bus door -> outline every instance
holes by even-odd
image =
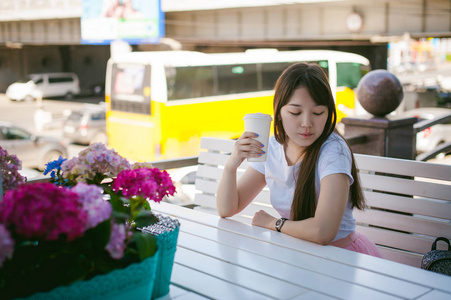
[[[111,86],[110,109],[107,113],[107,131],[109,139],[109,146],[114,149],[123,156],[133,161],[142,161],[154,156],[154,137],[155,123],[153,119],[153,115],[151,99],[151,69],[150,65],[126,63],[113,63],[111,71],[110,82]]]

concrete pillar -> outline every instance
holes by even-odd
[[[416,153],[416,136],[414,132],[413,127],[417,120],[413,117],[404,117],[394,116],[376,117],[370,114],[358,117],[347,117],[342,119],[342,122],[345,126],[345,137],[364,135],[366,138],[364,143],[352,145],[352,150],[357,153],[407,159],[415,159]]]

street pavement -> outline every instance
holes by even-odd
[[[61,127],[58,128],[58,124],[64,116],[68,114],[70,110],[76,110],[82,108],[85,103],[97,103],[104,99],[99,97],[81,98],[77,98],[72,101],[68,101],[56,99],[28,102],[24,102],[10,101],[4,94],[0,94],[0,120],[10,122],[23,128],[35,134],[40,134],[44,133],[54,135],[52,131],[57,130],[61,133]],[[40,124],[44,123],[47,123],[42,130]]]
[[[65,116],[72,110],[76,110],[82,108],[85,103],[97,103],[104,99],[98,98],[77,98],[73,101],[55,100],[56,99],[30,102],[22,102],[10,101],[4,94],[0,94],[0,121],[4,121],[9,122],[26,130],[33,134],[38,135],[50,136],[63,139],[62,132],[62,122]],[[68,145],[68,157],[76,156],[85,146],[71,144],[67,141]]]

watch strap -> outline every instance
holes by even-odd
[[[276,224],[275,229],[279,232],[281,232],[281,229],[287,219],[285,218],[280,218],[280,219],[276,221]]]

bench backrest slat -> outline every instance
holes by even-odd
[[[259,194],[248,207],[245,208],[239,215],[254,217],[253,216],[256,212],[260,210],[264,210],[270,213],[274,216],[278,216],[278,213],[274,210],[269,202],[269,192],[266,191]],[[216,196],[209,194],[201,193],[196,195],[196,199],[195,204],[199,206],[216,210]]]
[[[398,230],[404,232],[432,236],[445,236],[450,233],[451,228],[451,224],[443,221],[439,221],[439,219],[433,219],[419,218],[415,216],[373,209],[368,209],[364,211],[354,210],[354,216],[359,224],[366,224],[382,228],[389,228]]]
[[[417,214],[434,217],[446,219],[451,216],[451,202],[421,197],[407,197],[398,195],[386,194],[381,196],[380,192],[375,192],[367,190],[363,192],[367,205],[374,208],[381,208],[389,210],[413,214]]]
[[[380,252],[382,256],[386,259],[397,262],[412,266],[417,267],[421,266],[422,256],[423,255],[411,252],[407,252],[402,250],[384,247],[379,247]]]
[[[235,141],[233,140],[229,140],[217,138],[201,138],[201,149],[208,149],[209,151],[228,152],[230,153],[233,149]]]
[[[207,195],[211,196],[213,201],[206,203],[202,203],[202,206],[204,206],[212,208],[216,208],[216,192],[219,184],[218,182],[206,180],[201,178],[197,178],[195,188],[202,193],[195,195]],[[270,200],[270,194],[268,189],[262,191],[256,196],[251,204],[266,205],[271,205]],[[195,204],[201,205],[195,198]]]
[[[223,170],[218,168],[219,167],[215,167],[207,165],[199,165],[198,168],[196,175],[197,177],[202,178],[207,178],[211,179],[220,180],[222,173]]]
[[[433,241],[439,236],[451,237],[451,166],[407,160],[358,154],[354,154],[368,208],[364,211],[354,211],[358,229],[357,230],[375,242],[378,246],[385,258],[414,266],[419,267],[423,255],[430,250]],[[197,208],[212,213],[216,213],[216,191],[226,162],[233,148],[235,141],[215,138],[201,138],[201,151],[199,155],[199,167],[196,182],[196,189],[201,192],[194,197]],[[265,188],[241,213],[233,218],[250,223],[256,211],[262,209],[279,218],[278,213],[271,207],[269,190]],[[246,159],[239,168],[237,178],[242,175],[248,164]]]
[[[357,225],[357,231],[360,232],[366,236],[371,240],[377,244],[382,244],[389,240],[391,244],[392,248],[403,249],[410,249],[411,252],[416,253],[424,253],[430,251],[431,247],[431,243],[433,242],[432,238],[419,235],[407,235],[403,233],[382,228],[373,227]]]
[[[201,163],[209,165],[220,166],[224,166],[228,158],[227,154],[222,153],[210,152],[201,152],[199,155],[199,163]]]
[[[362,187],[367,189],[376,190],[382,190],[386,192],[396,193],[406,195],[411,195],[441,199],[446,199],[447,196],[451,195],[451,185],[446,185],[430,182],[386,176],[382,176],[377,174],[367,174],[360,172],[360,177],[363,183]]]
[[[412,176],[443,180],[449,182],[450,178],[450,169],[449,165],[432,164],[427,162],[418,161],[376,156],[361,154],[356,154],[355,156],[357,164],[361,170],[370,170],[376,172],[386,172],[391,169],[395,174],[407,176]]]

